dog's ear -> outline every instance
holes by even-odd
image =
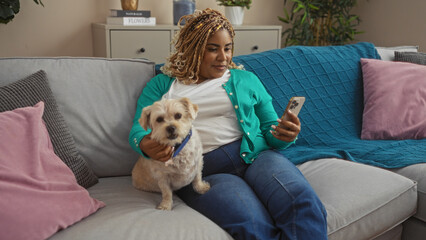
[[[141,116],[139,120],[140,125],[146,130],[148,130],[148,127],[151,127],[150,120],[151,110],[151,106],[146,106],[148,107],[143,108]]]
[[[185,98],[181,98],[180,101],[186,108],[191,118],[194,119],[196,118],[198,111],[198,105],[192,103],[189,98],[183,97]]]

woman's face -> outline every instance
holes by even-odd
[[[231,62],[232,56],[232,39],[228,31],[223,28],[212,35],[208,40],[204,52],[204,56],[200,68],[199,76],[199,81],[203,81],[208,79],[212,79],[222,77],[225,72],[228,68],[229,63]]]

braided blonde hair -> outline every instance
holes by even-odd
[[[213,9],[208,8],[204,10],[197,10],[193,13],[195,14],[182,16],[178,24],[180,30],[174,37],[172,42],[175,46],[175,50],[168,58],[166,64],[160,69],[163,73],[171,77],[175,77],[184,84],[196,83],[199,79],[200,67],[203,58],[206,45],[209,38],[219,30],[223,29],[227,30],[231,37],[233,45],[233,39],[235,35],[233,27],[223,14]],[[228,68],[242,68],[238,66],[231,60]],[[181,26],[182,21],[186,21],[185,25]]]

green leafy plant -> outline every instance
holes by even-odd
[[[245,7],[249,10],[252,2],[252,0],[217,0],[218,4],[221,6],[236,6]]]
[[[11,21],[20,10],[20,4],[19,0],[0,0],[0,23],[6,24]],[[40,5],[44,6],[44,5],[41,0],[33,0],[36,4],[40,4]]]
[[[285,17],[278,17],[279,20],[290,25],[282,34],[285,39],[285,46],[296,45],[325,46],[330,45],[342,45],[354,40],[356,34],[362,33],[356,29],[360,22],[359,16],[350,13],[351,9],[356,5],[357,0],[289,0],[291,1],[284,0],[284,9]],[[291,12],[286,11],[287,1],[291,4]]]

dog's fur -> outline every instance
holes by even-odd
[[[164,99],[156,102],[152,105],[144,108],[141,115],[139,122],[144,129],[152,128],[152,133],[151,138],[161,143],[172,147],[181,143],[192,128],[192,136],[183,148],[178,155],[169,160],[165,163],[160,161],[145,158],[140,156],[132,171],[132,178],[134,187],[140,190],[162,193],[162,200],[156,209],[167,210],[171,210],[173,201],[172,198],[173,191],[181,188],[191,183],[195,191],[200,194],[207,192],[210,188],[210,184],[202,180],[203,159],[201,141],[197,132],[191,125],[196,116],[198,111],[198,106],[191,103],[188,98],[183,98],[178,100],[170,99]]]

